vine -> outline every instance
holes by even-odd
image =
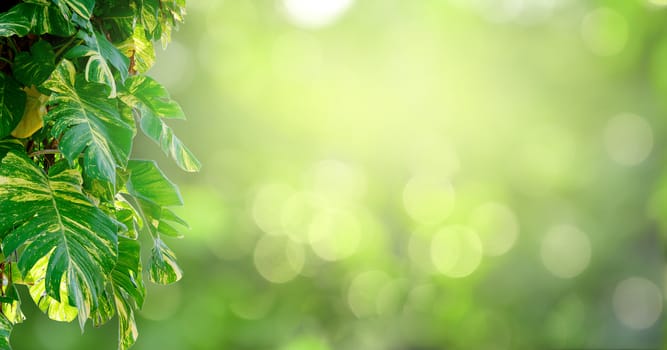
[[[159,83],[144,74],[155,62],[154,41],[160,41],[165,46],[185,14],[185,0],[25,0],[0,2],[0,213],[0,349],[10,349],[10,335],[14,325],[24,320],[17,286],[25,286],[32,300],[50,319],[67,322],[77,319],[82,331],[89,319],[97,327],[117,315],[119,322],[119,349],[129,349],[138,337],[134,313],[141,307],[146,296],[142,273],[145,265],[151,282],[168,285],[180,279],[182,274],[174,254],[164,241],[165,237],[180,237],[178,227],[188,225],[170,209],[183,204],[178,188],[167,178],[154,161],[131,159],[133,143],[139,130],[153,141],[185,171],[199,171],[200,163],[166,123],[167,119],[185,119],[183,111]],[[146,265],[141,261],[139,234],[148,234],[152,239],[150,259]]]

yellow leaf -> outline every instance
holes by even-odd
[[[43,117],[46,113],[46,108],[45,106],[48,96],[42,94],[33,86],[23,88],[27,96],[26,104],[23,117],[15,129],[11,133],[11,135],[17,138],[28,138],[43,126]]]

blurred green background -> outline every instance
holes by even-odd
[[[147,302],[139,317],[140,337],[134,349],[425,350],[429,349],[662,348],[664,330],[665,272],[663,233],[667,227],[667,179],[663,163],[667,102],[667,0],[582,1],[566,0],[189,0],[187,20],[150,73],[183,105],[190,121],[172,126],[205,164],[201,174],[182,173],[145,139],[135,149],[136,157],[155,158],[182,190],[186,205],[180,212],[192,224],[184,240],[171,243],[186,274],[181,282],[167,287],[149,286]],[[14,349],[115,349],[116,323],[81,334],[76,325],[54,323],[27,304],[28,321],[14,329]]]

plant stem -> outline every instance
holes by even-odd
[[[42,155],[53,154],[57,154],[61,153],[61,151],[57,149],[43,149],[45,150],[40,150],[33,152],[29,154],[29,157],[33,157]]]
[[[58,57],[71,45],[77,38],[76,36],[73,36],[55,52],[55,56]],[[82,42],[84,40],[80,40],[78,44]]]

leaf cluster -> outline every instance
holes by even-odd
[[[0,193],[0,299],[0,349],[10,349],[9,338],[13,325],[24,320],[17,286],[25,285],[37,306],[52,319],[59,321],[78,320],[82,330],[89,319],[97,327],[117,315],[119,320],[119,350],[131,347],[138,337],[134,313],[142,306],[145,296],[142,268],[147,267],[151,282],[170,285],[180,279],[182,273],[163,237],[180,237],[179,228],[188,225],[171,210],[183,204],[179,190],[152,161],[131,159],[133,144],[139,130],[153,141],[185,171],[199,171],[200,163],[167,124],[168,119],[184,119],[184,112],[160,84],[144,74],[155,61],[154,42],[168,43],[172,32],[183,20],[186,0],[25,0],[3,1],[0,7]],[[150,259],[145,266],[141,260],[139,234],[147,234],[152,240]]]

